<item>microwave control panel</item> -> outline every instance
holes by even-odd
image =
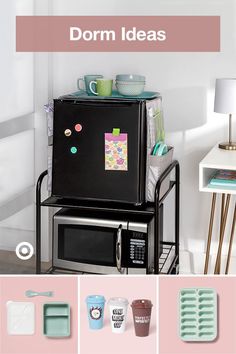
[[[146,243],[144,236],[144,234],[139,232],[133,232],[132,236],[130,239],[130,243],[129,247],[130,251],[130,260],[133,265],[139,265],[141,266],[145,264]]]

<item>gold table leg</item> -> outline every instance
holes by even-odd
[[[232,247],[234,235],[236,222],[236,203],[235,205],[233,219],[231,231],[231,233],[229,247],[228,251],[227,262],[226,267],[225,274],[228,274],[229,267],[230,263],[230,259],[231,255]]]
[[[215,210],[216,200],[216,193],[213,193],[212,197],[212,201],[211,210],[209,226],[208,235],[207,247],[206,254],[204,270],[204,274],[207,274],[208,272],[209,259],[211,243],[212,238],[212,234],[214,219]]]
[[[221,205],[221,212],[220,227],[220,232],[219,243],[220,245],[220,241],[222,233],[222,229],[224,216],[225,206],[225,195],[223,192],[222,196]],[[218,264],[217,259],[216,257],[217,269],[217,274],[219,270],[218,269]]]
[[[229,208],[231,194],[227,194],[226,204],[225,205],[223,209],[224,210],[222,216],[223,214],[221,221],[222,221],[220,229],[220,234],[219,243],[216,261],[215,267],[214,274],[220,274],[221,262],[222,245],[223,245],[225,229],[226,225],[228,212]],[[223,203],[223,197],[222,199],[222,205]],[[223,208],[223,205],[222,206]]]
[[[220,229],[220,235],[222,231],[223,219],[224,215],[225,201],[225,194],[222,194],[222,198],[221,209],[221,214]]]

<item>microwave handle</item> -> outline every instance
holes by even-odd
[[[116,262],[117,270],[121,273],[123,273],[122,266],[121,268],[122,251],[122,225],[119,225],[118,229],[117,230],[116,247]]]

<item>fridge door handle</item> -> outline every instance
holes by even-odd
[[[118,229],[117,230],[116,247],[116,262],[117,270],[121,273],[123,273],[123,270],[121,266],[122,254],[122,225],[119,225]]]
[[[112,102],[110,102],[107,100],[104,101],[103,99],[92,101],[93,100],[86,101],[86,98],[83,102],[80,100],[73,99],[73,103],[75,104],[79,104],[81,106],[87,106],[92,107],[90,106],[97,107],[101,107],[112,108],[112,109],[115,107],[128,107],[135,104],[139,103],[139,101],[127,99],[125,102],[123,99],[122,103],[120,100],[116,101],[113,98]],[[69,102],[71,101],[70,99]]]

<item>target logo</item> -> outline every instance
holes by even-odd
[[[33,255],[34,251],[34,249],[31,243],[27,242],[22,242],[18,244],[15,251],[18,258],[22,260],[26,260],[30,259]]]

